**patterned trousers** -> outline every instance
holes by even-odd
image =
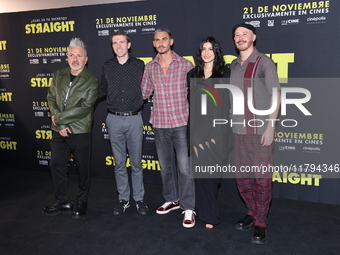
[[[270,204],[272,197],[272,174],[268,172],[262,172],[262,166],[272,165],[273,159],[273,143],[269,146],[261,146],[261,135],[244,135],[234,134],[234,159],[237,170],[236,177],[236,181],[239,193],[244,201],[247,209],[247,214],[253,216],[255,226],[267,227]]]

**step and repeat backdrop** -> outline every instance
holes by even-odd
[[[257,28],[257,49],[268,55],[276,63],[281,85],[285,89],[282,95],[283,104],[275,135],[275,167],[277,171],[273,175],[274,197],[333,204],[340,204],[339,139],[339,118],[340,104],[338,98],[340,94],[339,51],[340,31],[339,26],[340,2],[335,0],[323,1],[264,0],[260,1],[246,1],[216,0],[210,3],[199,0],[174,0],[170,1],[153,1],[122,3],[25,12],[0,14],[0,140],[1,166],[49,171],[49,162],[51,155],[49,140],[52,136],[50,118],[46,100],[47,90],[52,80],[54,71],[67,66],[67,48],[70,38],[79,37],[86,43],[89,57],[88,68],[100,79],[103,62],[113,57],[109,36],[113,31],[122,30],[129,34],[132,42],[131,54],[141,59],[147,64],[156,54],[152,44],[153,33],[157,27],[166,27],[171,30],[175,41],[173,49],[180,55],[192,61],[198,50],[199,42],[206,36],[210,35],[215,37],[221,42],[227,63],[231,63],[237,54],[233,43],[231,29],[237,23],[248,22]],[[99,101],[96,107],[93,134],[92,176],[104,178],[114,178],[114,159],[111,153],[105,121],[106,115],[106,101]],[[144,147],[142,159],[146,182],[161,183],[159,173],[161,169],[155,149],[153,129],[148,122],[153,101],[145,103],[143,111],[144,127]],[[236,192],[234,179],[225,179],[221,188],[226,191]],[[76,172],[76,161],[70,156],[70,172]]]

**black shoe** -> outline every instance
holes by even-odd
[[[52,206],[45,206],[43,210],[43,214],[49,216],[54,216],[60,214],[71,214],[73,209],[73,205],[72,202],[68,203],[58,203],[58,202]]]
[[[252,237],[251,242],[255,244],[265,244],[267,240],[267,233],[266,228],[258,226],[254,226],[254,233]]]
[[[130,207],[129,201],[121,200],[120,200],[118,205],[114,208],[113,213],[115,215],[119,215],[123,214],[128,207]]]
[[[137,201],[136,204],[137,212],[141,215],[146,215],[149,210],[148,206],[142,201]]]
[[[253,217],[247,214],[244,218],[237,222],[235,226],[236,229],[242,231],[246,231],[250,230],[250,229],[253,225]]]
[[[86,215],[87,206],[87,202],[81,201],[77,201],[77,204],[75,210],[74,209],[72,218],[74,219],[78,219],[81,218],[81,217]]]

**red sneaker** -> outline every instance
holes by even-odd
[[[183,225],[186,228],[190,228],[194,226],[195,224],[195,217],[196,213],[192,210],[186,210],[181,214],[184,214]]]
[[[156,210],[156,213],[159,214],[166,214],[170,212],[171,210],[175,210],[180,208],[180,203],[177,201],[173,202],[166,202],[160,207]]]

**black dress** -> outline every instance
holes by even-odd
[[[217,78],[199,79],[189,79],[190,125],[190,149],[191,169],[195,179],[196,201],[196,211],[198,219],[204,222],[215,225],[220,223],[221,212],[217,196],[221,181],[222,173],[217,173],[211,174],[207,171],[207,167],[212,166],[226,166],[232,146],[231,135],[231,130],[229,121],[230,109],[230,98],[228,89],[215,89],[213,84],[220,83],[225,83],[230,80],[222,78],[229,78],[230,72],[226,66],[224,77]],[[227,124],[221,125],[221,124],[213,126],[213,119],[219,119],[228,120]],[[202,94],[206,99],[206,115],[202,115]],[[193,68],[188,74],[188,78],[195,78],[195,71]]]

